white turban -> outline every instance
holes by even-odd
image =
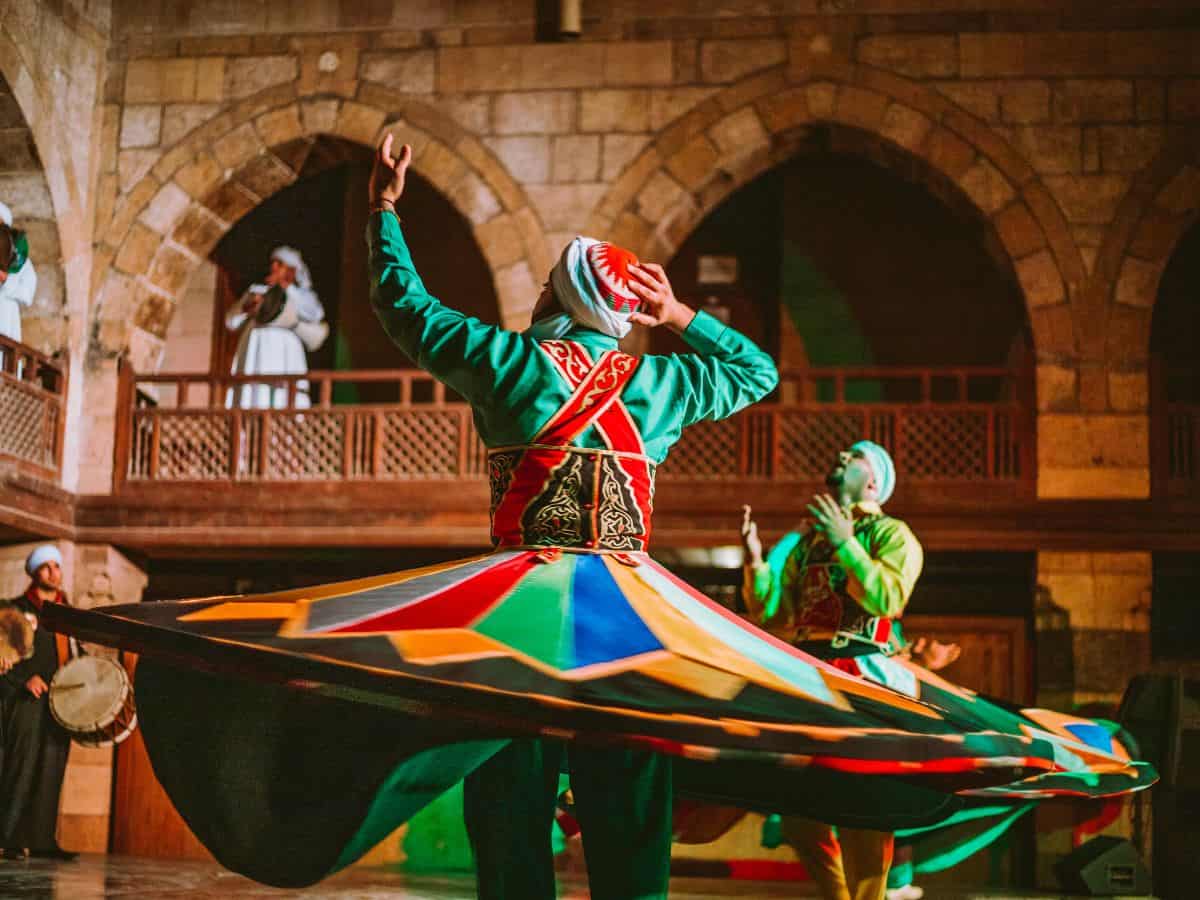
[[[58,548],[53,543],[37,546],[29,555],[25,563],[25,572],[31,576],[43,565],[52,561],[62,566],[63,558]]]
[[[567,245],[550,275],[552,290],[565,311],[533,323],[527,331],[538,340],[554,340],[562,337],[577,324],[619,339],[626,337],[631,327],[629,316],[638,309],[641,299],[628,288],[628,266],[637,264],[637,258],[630,252],[614,245],[578,235]]]
[[[878,494],[878,502],[881,506],[888,501],[892,494],[896,483],[896,475],[894,462],[887,450],[878,444],[868,440],[861,440],[852,445],[851,450],[857,450],[862,453],[869,465],[875,478]]]
[[[299,287],[310,290],[312,289],[312,281],[310,273],[299,251],[292,247],[284,245],[276,248],[272,252],[270,258],[281,262],[295,271],[296,282]]]

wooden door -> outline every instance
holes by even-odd
[[[200,859],[211,860],[212,856],[200,843],[177,812],[154,774],[140,730],[135,730],[132,736],[117,746],[113,803],[111,847],[113,853],[147,857]],[[131,676],[136,666],[136,655],[126,653],[123,657]]]

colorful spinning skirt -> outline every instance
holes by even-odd
[[[57,607],[45,615],[48,627],[140,653],[135,686],[139,717],[154,771],[189,826],[223,865],[261,881],[283,886],[311,884],[352,861],[512,740],[530,736],[650,750],[673,756],[676,791],[683,796],[766,811],[803,814],[837,824],[893,830],[939,822],[962,806],[956,791],[1017,790],[1032,779],[1038,790],[1104,791],[1139,777],[1131,763],[1048,730],[984,725],[967,704],[934,705],[839,671],[750,626],[640,553],[590,553],[545,549],[502,549],[487,555],[389,575],[278,593],[108,607],[102,612]],[[1056,778],[1087,775],[1066,789]]]

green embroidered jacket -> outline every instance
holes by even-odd
[[[570,389],[532,337],[484,323],[445,306],[427,292],[411,258],[397,216],[376,211],[367,226],[372,303],[390,338],[418,365],[457,392],[473,407],[475,424],[485,444],[491,448],[527,443],[570,396]],[[777,384],[777,370],[771,358],[746,337],[701,311],[681,335],[696,353],[643,356],[622,398],[641,432],[648,457],[659,464],[684,427],[701,420],[725,418],[767,395]],[[592,330],[577,327],[563,338],[584,345],[594,360],[605,351],[618,349],[616,339]],[[578,437],[577,445],[594,449],[605,446],[593,428]]]

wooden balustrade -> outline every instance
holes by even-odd
[[[118,482],[248,482],[477,479],[486,477],[486,453],[474,429],[469,406],[422,371],[311,372],[305,376],[138,375],[123,367],[116,447]],[[998,483],[1033,486],[1033,413],[1022,376],[999,368],[921,369],[810,369],[784,372],[777,397],[721,422],[705,422],[688,429],[660,470],[661,478],[684,480],[821,481],[837,451],[862,437],[875,440],[892,449],[902,479],[915,482]],[[263,401],[272,400],[281,408],[246,409],[233,406],[247,386]]]
[[[0,336],[0,457],[39,477],[57,478],[61,467],[67,379],[66,369],[52,358],[7,337]]]

